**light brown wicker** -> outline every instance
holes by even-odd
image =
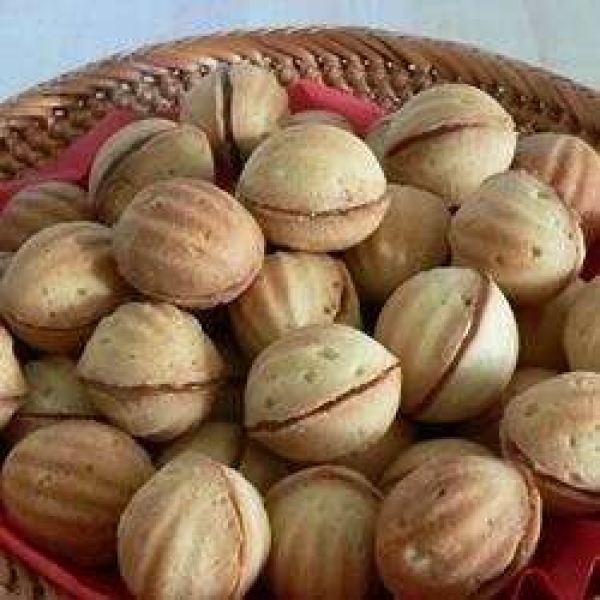
[[[388,107],[399,105],[412,94],[436,82],[461,81],[474,84],[496,96],[513,115],[522,130],[546,130],[567,131],[582,136],[598,148],[600,144],[600,94],[547,71],[457,43],[427,39],[362,28],[315,28],[289,29],[214,34],[146,47],[127,55],[115,56],[36,87],[0,105],[0,179],[6,179],[44,163],[86,130],[113,105],[129,106],[146,113],[175,106],[180,92],[219,63],[246,60],[272,68],[284,83],[299,77],[317,78],[333,86],[367,96]]]
[[[471,83],[492,94],[512,113],[522,131],[547,130],[569,132],[581,136],[598,148],[600,144],[600,93],[541,69],[457,43],[428,39],[369,29],[312,27],[314,28],[231,32],[190,38],[143,48],[131,54],[115,56],[35,87],[0,105],[0,179],[8,179],[39,166],[57,155],[113,106],[128,106],[145,114],[175,108],[180,92],[222,62],[250,61],[272,69],[284,84],[301,77],[317,78],[329,85],[371,98],[388,108],[399,106],[414,93],[438,82],[457,81]],[[0,553],[0,598],[59,598],[57,592],[11,558]]]

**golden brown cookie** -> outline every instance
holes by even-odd
[[[85,191],[77,185],[71,183],[55,181],[49,181],[43,183],[30,185],[15,194],[0,214],[0,251],[7,252],[15,252],[28,239],[37,232],[49,226],[64,222],[92,220],[92,208]]]
[[[345,252],[344,259],[360,292],[367,300],[382,305],[395,289],[410,277],[421,271],[444,265],[449,255],[447,236],[450,224],[450,214],[444,201],[432,193],[409,186],[401,186],[389,184],[386,192],[390,200],[390,206],[378,228],[364,241]]]
[[[558,293],[577,277],[582,266],[585,253],[584,241],[577,215],[558,198],[552,189],[523,171],[509,171],[487,179],[469,200],[462,205],[451,221],[449,236],[453,264],[471,267],[489,273],[508,297],[517,304],[536,304],[547,300]]]
[[[513,167],[519,169],[524,169],[553,188],[565,204],[573,208],[581,217],[582,227],[587,239],[591,241],[597,239],[600,232],[600,159],[595,149],[580,138],[573,135],[562,133],[543,132],[520,136],[517,144]]]
[[[326,255],[297,252],[277,252],[266,257],[262,269],[248,289],[229,305],[229,314],[236,339],[249,357],[254,357],[271,343],[289,331],[304,326],[337,322],[361,328],[360,308],[352,280],[343,262]]]
[[[379,487],[385,492],[389,492],[397,483],[429,461],[438,462],[450,457],[479,456],[491,456],[491,454],[484,446],[462,438],[436,438],[418,442],[400,451],[395,458],[386,468],[379,482]]]
[[[253,213],[269,241],[276,245],[301,250],[320,252],[343,250],[360,242],[376,229],[388,208],[389,200],[385,195],[385,176],[375,156],[362,140],[340,128],[318,123],[307,123],[278,131],[257,148],[246,164],[238,182],[236,196]]]
[[[48,426],[31,433],[13,448],[2,467],[2,488],[3,502],[9,522],[40,548],[84,566],[98,566],[110,564],[115,559],[117,525],[122,512],[133,494],[155,471],[145,450],[126,434],[108,425],[86,420],[70,420]]]
[[[157,303],[127,303],[101,321],[86,345],[78,365],[78,373],[85,383],[90,398],[100,413],[132,435],[156,441],[169,440],[191,429],[207,416],[212,405],[219,397],[219,391],[226,377],[226,368],[216,348],[193,316],[167,304]]]
[[[512,399],[506,406],[500,428],[500,435],[504,456],[508,459],[531,469],[544,500],[544,508],[550,511],[577,514],[600,512],[600,406],[600,374],[579,371],[560,375],[537,384]]]
[[[179,125],[169,120],[157,118],[148,118],[131,123],[124,127],[107,140],[95,156],[89,178],[89,192],[100,220],[108,224],[114,224],[137,193],[152,183],[177,177],[197,178],[211,181],[215,178],[212,152],[206,135],[202,130],[187,124]]]
[[[515,311],[519,332],[520,349],[519,354],[519,364],[523,366],[551,369],[559,371],[567,370],[567,361],[563,341],[567,317],[581,292],[587,286],[582,279],[577,278],[558,294],[541,305],[527,306],[518,307]]]
[[[198,82],[183,96],[181,104],[181,121],[196,125],[206,132],[217,157],[225,166],[237,169],[263,139],[277,129],[288,113],[288,97],[286,91],[278,82],[274,74],[268,70],[248,63],[231,65],[227,68],[217,68]]]
[[[415,95],[387,120],[382,121],[383,135],[379,136],[372,132],[370,138],[376,140],[381,159],[390,182],[411,185],[431,191],[453,204],[459,204],[469,195],[489,176],[507,170],[513,158],[517,139],[514,121],[509,113],[493,98],[477,88],[463,84],[444,84],[435,86]],[[382,136],[383,142],[377,141]]]
[[[529,473],[494,458],[475,456],[462,456],[428,463],[412,472],[395,486],[384,501],[377,521],[376,556],[379,572],[388,590],[398,597],[432,600],[491,599],[507,586],[521,568],[525,566],[535,551],[540,532],[541,518],[541,504],[539,494]]]
[[[146,600],[179,600],[185,598],[225,598],[241,600],[258,576],[269,553],[270,531],[268,519],[259,494],[239,473],[221,464],[193,453],[186,453],[164,467],[136,493],[120,520],[118,532],[118,551],[120,572],[130,592],[136,597]]]
[[[284,457],[297,462],[325,462],[364,449],[383,436],[390,426],[397,412],[400,399],[400,369],[397,359],[381,345],[362,332],[344,325],[333,324],[307,327],[295,330],[272,344],[257,357],[249,373],[245,394],[245,424],[249,435]]]
[[[561,339],[570,370],[579,370],[600,372],[600,279],[597,278],[582,286],[569,306],[563,310],[563,326]]]
[[[387,301],[377,321],[375,337],[399,358],[403,376],[402,413],[415,419],[428,422],[453,422],[471,418],[487,409],[510,380],[516,365],[518,349],[517,327],[511,308],[500,290],[491,278],[471,269],[452,267],[445,267],[423,272],[406,281]]]
[[[232,300],[247,288],[261,268],[264,256],[264,239],[258,226],[252,217],[232,196],[208,182],[188,179],[175,179],[151,185],[138,194],[128,207],[115,227],[113,248],[120,272],[140,292],[153,298],[186,307],[206,309]]]
[[[97,321],[131,296],[129,285],[119,276],[112,252],[112,232],[110,228],[91,222],[72,222],[53,225],[35,234],[16,252],[0,283],[3,316],[14,334],[32,346],[56,353],[66,352],[79,348],[91,333]]]
[[[62,356],[51,355],[32,360],[22,367],[29,391],[23,398],[23,402],[2,434],[13,444],[37,429],[68,419],[92,419],[99,416],[97,412],[87,397],[83,384],[77,376],[75,363],[69,358]]]
[[[266,571],[267,579],[276,599],[285,600],[305,600],[311,598],[321,598],[329,600],[365,600],[375,597],[378,587],[373,550],[376,520],[382,495],[363,477],[347,468],[326,465],[303,470],[282,480],[270,490],[265,501],[272,527],[272,546]]]

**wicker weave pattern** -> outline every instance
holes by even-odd
[[[598,147],[600,143],[600,94],[540,69],[460,44],[399,35],[381,31],[353,28],[311,28],[228,33],[186,39],[141,49],[130,55],[113,57],[32,89],[0,106],[0,180],[41,165],[85,131],[113,105],[128,106],[144,113],[171,110],[176,106],[180,92],[221,62],[249,61],[270,67],[285,84],[298,77],[311,77],[375,100],[387,107],[397,107],[413,94],[437,82],[458,81],[472,83],[494,95],[513,115],[522,131],[547,130],[571,132],[583,137]]]

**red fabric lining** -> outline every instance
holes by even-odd
[[[308,79],[301,79],[290,85],[288,91],[290,102],[290,108],[292,112],[298,112],[306,110],[327,110],[341,114],[348,120],[359,135],[364,135],[385,112],[380,106],[373,102],[336,89],[325,86],[318,82]]]

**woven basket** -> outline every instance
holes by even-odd
[[[402,35],[364,28],[315,28],[268,30],[214,34],[146,47],[131,54],[111,57],[36,87],[0,105],[0,179],[9,179],[40,166],[58,154],[114,106],[130,107],[142,113],[155,113],[176,108],[180,93],[222,62],[249,61],[272,69],[284,84],[300,77],[316,78],[327,84],[374,100],[387,108],[398,107],[413,94],[436,83],[453,81],[473,84],[496,97],[514,117],[521,131],[547,130],[574,133],[600,148],[600,93],[544,70],[461,44]],[[0,598],[66,598],[11,558],[0,554]]]
[[[318,28],[225,33],[186,39],[144,48],[129,55],[112,57],[36,87],[0,105],[0,179],[7,179],[43,164],[85,131],[113,105],[128,106],[145,113],[175,108],[181,91],[221,62],[249,61],[271,68],[285,84],[299,77],[310,77],[373,99],[389,108],[401,105],[410,95],[438,82],[459,81],[471,83],[492,94],[512,113],[522,131],[546,130],[570,132],[583,137],[596,147],[600,147],[600,94],[592,90],[538,68],[456,43],[419,38],[368,29]]]

